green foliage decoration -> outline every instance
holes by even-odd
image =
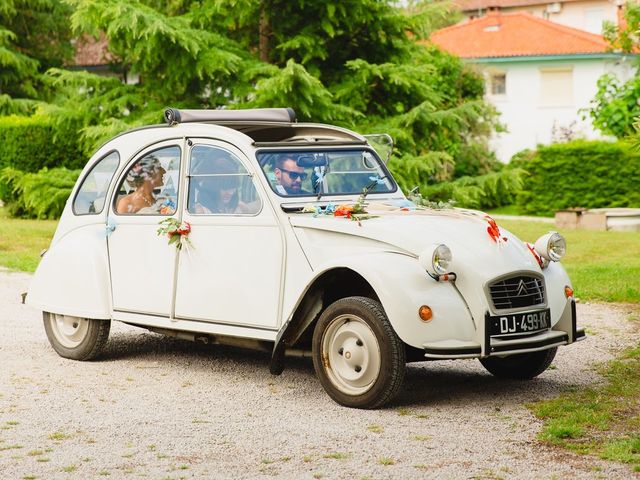
[[[0,172],[0,182],[9,189],[9,197],[4,199],[10,214],[17,217],[44,219],[51,219],[60,218],[66,202],[79,175],[81,170],[69,170],[65,168],[44,168],[35,173],[21,171],[11,167],[5,167]]]
[[[640,152],[635,151],[626,144],[592,141],[575,141],[568,143],[541,147],[528,158],[523,155],[518,163],[528,172],[522,192],[517,197],[517,202],[523,212],[538,215],[551,215],[559,210],[571,208],[640,207]]]

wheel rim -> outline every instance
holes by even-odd
[[[346,394],[353,395],[360,395],[370,390],[379,376],[381,363],[381,356],[379,343],[373,331],[362,318],[352,315],[342,315],[335,318],[328,326],[323,334],[322,345],[322,356],[324,368],[330,381],[337,389]]]
[[[55,314],[51,314],[49,317],[49,322],[53,333],[58,342],[65,348],[76,348],[86,338],[89,326],[89,321],[85,318]]]

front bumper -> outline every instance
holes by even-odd
[[[586,337],[584,329],[577,327],[577,320],[575,300],[570,299],[559,321],[549,330],[537,334],[522,338],[506,340],[490,337],[489,324],[485,317],[483,332],[482,342],[451,340],[446,340],[435,342],[429,342],[422,345],[425,357],[431,359],[482,358],[492,356],[505,356],[548,349],[582,340]],[[487,311],[486,317],[490,316]]]

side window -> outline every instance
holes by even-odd
[[[102,212],[105,202],[106,194],[114,174],[119,164],[119,154],[114,151],[104,157],[95,164],[83,180],[81,185],[73,201],[73,211],[75,215],[98,214]]]
[[[146,154],[140,158],[131,166],[119,188],[114,204],[117,214],[160,215],[172,215],[176,210],[179,181],[180,155],[180,147],[172,146],[155,150]]]
[[[262,203],[249,174],[237,157],[224,149],[203,145],[196,145],[191,149],[190,174],[190,182],[188,204],[188,211],[192,214],[207,214],[211,215],[238,214],[253,215],[258,213],[262,207]]]

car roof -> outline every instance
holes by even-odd
[[[189,123],[198,123],[213,124],[230,128],[243,133],[248,136],[257,144],[286,142],[290,143],[347,142],[364,144],[367,140],[362,136],[349,130],[332,125],[312,123],[298,123],[295,111],[290,108],[269,108],[228,110],[224,109],[206,110],[182,110],[170,108],[165,111],[165,121],[170,125]]]

